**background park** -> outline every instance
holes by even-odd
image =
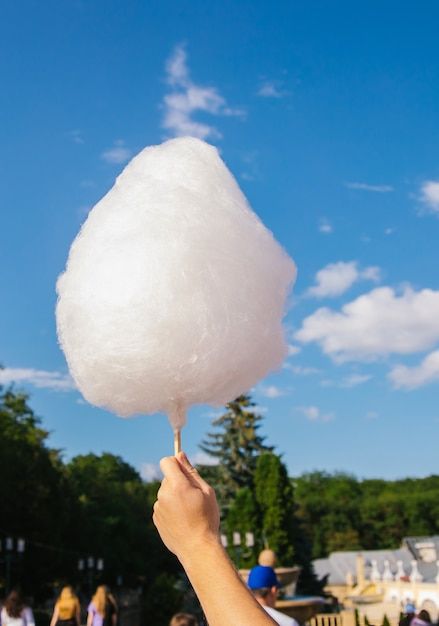
[[[217,490],[229,553],[239,567],[251,566],[265,544],[277,552],[280,564],[301,566],[297,594],[322,595],[324,583],[316,561],[338,551],[397,550],[406,537],[433,537],[439,533],[439,482],[437,458],[439,355],[439,167],[438,156],[439,66],[437,36],[439,9],[435,2],[239,2],[141,2],[25,1],[0,5],[2,139],[0,189],[0,275],[3,295],[0,310],[0,541],[0,595],[19,582],[44,623],[56,589],[68,580],[88,596],[97,583],[106,582],[121,593],[138,593],[143,623],[166,624],[175,610],[195,604],[178,564],[162,545],[150,518],[160,479],[159,458],[172,452],[172,432],[164,415],[123,420],[86,403],[74,385],[57,342],[54,316],[56,279],[65,266],[69,246],[92,206],[105,194],[128,161],[144,147],[174,136],[194,135],[217,146],[255,211],[298,264],[298,275],[285,320],[289,354],[283,367],[227,407],[192,407],[183,435],[183,448]],[[253,533],[255,546],[234,545],[233,533]]]

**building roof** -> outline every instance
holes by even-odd
[[[365,578],[370,580],[372,568],[372,561],[376,561],[378,571],[383,575],[385,561],[388,561],[392,574],[396,575],[398,568],[398,561],[401,561],[405,575],[409,576],[412,570],[412,561],[416,560],[419,572],[424,582],[434,582],[438,573],[436,562],[439,558],[439,536],[431,537],[405,537],[400,548],[393,550],[338,551],[330,554],[328,558],[313,561],[315,572],[319,579],[327,579],[327,584],[336,585],[345,585],[348,574],[352,576],[356,584],[356,561],[357,555],[362,555],[364,559],[365,571]]]

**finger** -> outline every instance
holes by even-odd
[[[204,491],[208,490],[209,486],[207,482],[202,478],[197,470],[190,462],[188,458],[184,452],[180,452],[177,456],[177,460],[182,465],[183,471],[187,473],[188,477],[193,481],[195,481],[196,485]]]
[[[165,479],[170,483],[174,485],[181,485],[179,486],[187,485],[189,481],[187,474],[183,471],[182,466],[175,457],[163,457],[160,462],[160,467],[164,475]]]
[[[164,478],[157,492],[156,497],[157,501],[167,490],[169,485],[169,481],[165,478]]]

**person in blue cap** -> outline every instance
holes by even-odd
[[[402,616],[400,620],[399,621],[399,626],[410,626],[411,623],[414,618],[416,613],[416,609],[414,604],[411,602],[407,602],[405,606],[404,607]]]
[[[249,588],[259,603],[275,622],[281,626],[299,626],[296,620],[276,610],[275,606],[278,593],[279,583],[274,569],[268,566],[258,565],[251,569],[247,583]]]

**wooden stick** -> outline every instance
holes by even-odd
[[[174,432],[174,455],[177,456],[177,455],[181,450],[181,431],[177,428]]]

